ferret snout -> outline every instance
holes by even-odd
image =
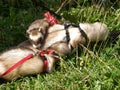
[[[36,48],[36,49],[41,47],[41,44],[40,43],[36,45],[34,44],[33,43],[33,47]]]
[[[29,36],[29,40],[30,39],[32,43],[34,48],[39,48],[41,45],[44,39],[44,36],[40,33],[36,34],[38,35],[34,35],[30,34]]]

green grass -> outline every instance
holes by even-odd
[[[95,45],[89,49],[86,48],[82,46],[82,50],[78,49],[73,52],[69,57],[65,57],[65,56],[61,57],[59,62],[59,66],[57,66],[54,72],[50,74],[40,74],[33,76],[29,76],[16,80],[11,81],[13,82],[2,83],[0,86],[0,90],[119,90],[120,88],[120,37],[117,42],[113,47],[112,44],[108,45],[106,43]],[[1,51],[18,44],[26,39],[25,36],[25,31],[31,22],[35,20],[35,19],[42,18],[41,15],[45,12],[42,12],[42,14],[40,9],[30,8],[26,10],[21,9],[9,8],[8,10],[10,15],[6,16],[1,16],[0,19],[0,49]],[[87,7],[81,6],[79,7],[70,9],[69,11],[65,11],[60,14],[66,19],[72,21],[76,23],[83,22],[93,22],[98,21],[103,22],[108,25],[108,27],[110,31],[115,30],[120,30],[120,8],[119,8],[115,11],[114,12],[111,8],[105,11],[101,9],[95,8],[92,6]]]

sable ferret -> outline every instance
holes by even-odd
[[[33,38],[31,39],[34,40],[33,48],[34,47],[35,49],[37,44],[40,48],[42,42],[44,39],[48,29],[50,25],[45,17],[44,19],[40,19],[36,20],[30,25],[26,31],[26,32],[28,35],[29,39],[31,40],[30,38]],[[39,36],[39,40],[38,38]],[[39,42],[39,46],[38,44]]]
[[[9,81],[15,78],[32,74],[38,74],[42,72],[43,72],[43,68],[44,66],[42,58],[38,54],[33,57],[30,59],[26,61],[22,64],[12,71],[5,75],[1,75],[13,65],[17,62],[25,57],[30,54],[34,54],[36,53],[32,50],[27,48],[22,47],[20,48],[16,47],[16,48],[11,49],[4,52],[0,54],[0,78],[1,78],[5,79]],[[46,72],[52,72],[56,62],[58,60],[58,56],[51,54],[45,54],[46,59],[47,57],[48,63],[47,67]]]
[[[45,39],[44,42],[43,42],[41,47],[39,47],[39,42],[37,46],[36,46],[37,48],[35,49],[40,50],[52,49],[54,50],[60,55],[65,55],[71,52],[71,46],[75,47],[76,46],[76,42],[79,42],[81,39],[81,41],[85,39],[81,37],[82,38],[79,38],[81,34],[78,29],[79,28],[76,28],[72,27],[68,29],[68,30],[70,34],[70,42],[67,42],[66,36],[66,32],[64,28],[64,25],[57,25],[59,24],[55,25],[54,26],[49,28],[49,32],[51,32],[47,34]],[[31,43],[33,47],[35,45],[34,43],[34,39],[30,38],[30,41],[28,40],[17,46],[25,46],[29,47],[26,45],[31,45]],[[39,41],[39,36],[38,39]],[[37,33],[39,33],[38,31]]]
[[[48,33],[43,43],[44,44],[40,47],[39,48],[39,44],[40,43],[36,44],[37,49],[42,50],[44,50],[51,47],[54,49],[54,48],[59,47],[57,43],[63,42],[62,44],[64,43],[66,48],[67,48],[68,51],[71,50],[71,46],[74,47],[80,43],[83,44],[85,44],[86,41],[85,36],[84,38],[78,27],[74,27],[72,26],[68,28],[69,36],[70,36],[70,40],[68,43],[66,39],[67,39],[66,36],[66,30],[64,29],[64,25],[61,25],[57,24],[52,26],[48,29],[49,30],[47,31],[51,33]],[[80,23],[79,25],[81,29],[85,32],[90,43],[91,42],[96,42],[104,40],[106,40],[106,39],[108,35],[108,31],[107,27],[104,23],[98,22],[96,22],[91,24],[85,23]],[[32,44],[34,44],[35,46],[33,38],[29,38],[32,40]],[[39,37],[35,37],[38,39],[39,41]],[[63,47],[64,47],[64,45],[60,45]],[[54,45],[55,44],[57,45]]]
[[[28,37],[31,41],[34,41],[33,47],[36,48],[38,48],[36,46],[40,47],[42,43],[43,42],[45,37],[47,33],[54,31],[55,30],[48,31],[48,28],[53,25],[57,23],[62,23],[62,22],[58,20],[53,17],[54,19],[50,21],[49,22],[47,18],[35,20],[35,21],[31,23],[31,24],[26,31],[26,32],[28,35]],[[38,38],[39,36],[39,40]],[[32,40],[31,39],[32,37]]]

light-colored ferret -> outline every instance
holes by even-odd
[[[82,34],[80,31],[80,29],[78,27],[70,26],[68,29],[70,41],[68,43],[67,40],[66,35],[66,31],[64,27],[64,25],[54,24],[56,25],[51,26],[48,30],[49,33],[47,34],[45,39],[41,47],[39,47],[39,43],[35,44],[35,42],[33,38],[30,38],[31,42],[32,40],[32,45],[36,47],[36,48],[40,50],[44,50],[48,48],[50,48],[58,50],[59,54],[61,52],[62,54],[66,54],[65,52],[68,51],[66,52],[70,52],[71,48],[72,45],[72,47],[76,47],[76,45],[80,44],[78,43],[84,44],[86,43],[86,39]],[[95,42],[107,40],[106,39],[108,36],[108,32],[109,34],[107,26],[103,23],[99,22],[96,22],[91,24],[87,23],[80,23],[79,25],[80,27],[87,36],[87,37],[90,43],[91,42]],[[37,39],[38,41],[40,37],[36,37]],[[66,49],[64,53],[64,49],[61,48],[66,48]],[[35,31],[38,32],[35,34],[39,34],[39,32]]]
[[[0,78],[1,78],[5,79],[9,81],[15,78],[17,78],[23,76],[34,74],[38,74],[43,72],[44,67],[43,58],[42,60],[41,56],[37,55],[33,56],[33,57],[26,61],[22,64],[10,72],[4,75],[2,74],[4,73],[13,65],[22,59],[30,54],[34,54],[36,53],[32,50],[27,48],[22,47],[20,48],[16,47],[16,48],[11,49],[4,52],[0,54]],[[47,57],[48,62],[46,70],[46,72],[50,72],[51,73],[53,71],[55,64],[58,59],[58,56],[57,56],[53,54],[45,54],[46,59]]]
[[[89,40],[89,42],[94,42],[105,41],[107,38],[109,33],[107,25],[103,23],[99,22],[96,22],[91,24],[87,23],[80,23],[79,25],[81,29],[85,32]]]

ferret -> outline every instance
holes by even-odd
[[[59,55],[65,55],[71,52],[71,46],[76,46],[76,42],[79,42],[81,39],[81,41],[85,38],[78,38],[82,35],[81,34],[78,29],[79,28],[74,28],[74,26],[71,30],[70,28],[68,29],[70,36],[70,41],[68,44],[66,37],[66,30],[64,29],[64,25],[62,25],[56,24],[58,25],[54,25],[48,29],[48,32],[50,33],[47,34],[45,39],[40,48],[39,46],[39,42],[38,45],[36,44],[35,43],[33,39],[34,38],[30,38],[33,47],[34,46],[37,48],[35,49],[41,50],[52,49],[56,51]],[[29,43],[30,45],[30,40]],[[38,38],[39,40],[39,37]]]
[[[50,25],[48,22],[46,18],[43,19],[38,19],[38,20],[36,20],[35,21],[31,23],[31,25],[28,27],[28,29],[26,30],[26,32],[28,36],[28,38],[32,38],[33,41],[34,41],[34,44],[33,45],[34,48],[37,48],[35,47],[39,43],[39,47],[41,46],[42,41],[44,40],[45,36],[47,34],[47,31]],[[37,37],[39,37],[39,39]],[[31,39],[30,40],[31,40]]]
[[[88,39],[92,42],[98,42],[96,41],[106,40],[106,39],[108,35],[108,29],[106,25],[105,24],[98,22],[96,22],[91,24],[85,23],[80,23],[79,25],[82,30],[86,33]],[[53,30],[57,32],[50,33],[48,34],[46,39],[45,40],[45,45],[43,45],[44,50],[46,47],[47,49],[46,43],[49,43],[48,47],[49,45],[50,47],[53,43],[61,41],[65,41],[66,37],[66,33],[64,32],[66,32],[64,28],[64,25],[57,25],[58,28],[57,29],[55,24],[53,27],[52,25],[51,29],[50,27],[48,31],[52,31],[54,28],[55,26],[55,30]],[[69,43],[74,47],[76,45],[75,42],[83,43],[83,44],[85,43],[85,39],[84,38],[79,30],[79,28],[74,27],[70,27],[69,29],[68,27],[68,31],[70,35],[69,35],[71,40],[70,41]],[[60,28],[62,30],[56,30]],[[31,39],[32,41],[32,38]],[[34,40],[33,41],[34,43]]]
[[[48,32],[48,28],[51,26],[54,26],[52,25],[59,23],[57,24],[62,24],[63,22],[63,21],[56,19],[54,19],[56,18],[49,13],[51,12],[47,12],[44,14],[45,18],[36,20],[30,25],[26,31],[30,40],[31,37],[33,39],[30,41],[34,41],[33,47],[36,48],[36,45],[40,47],[45,37]],[[40,39],[37,38],[38,36],[39,38]],[[36,44],[40,43],[39,44],[39,45]]]
[[[34,54],[36,53],[32,50],[27,48],[22,47],[20,48],[16,47],[9,50],[5,51],[4,52],[0,54],[0,78],[2,78],[8,81],[10,81],[19,77],[20,77],[33,74],[38,74],[43,72],[43,68],[44,66],[42,57],[37,54],[35,55]],[[45,54],[45,58],[46,57],[48,62],[46,70],[46,72],[51,73],[54,69],[54,67],[56,63],[58,60],[58,56],[57,56],[53,54]],[[6,70],[10,69],[9,68],[20,60],[29,55],[29,54],[33,54],[35,56],[33,56],[33,57],[26,61],[22,64],[10,72],[4,75],[2,74],[6,72]]]
[[[36,44],[34,39],[32,38],[29,39],[32,41],[32,45],[36,47],[36,49],[43,50],[47,49],[48,48],[57,49],[55,50],[61,54],[67,54],[64,52],[69,52],[71,51],[71,47],[75,48],[79,43],[84,44],[86,43],[86,39],[82,33],[83,32],[85,33],[90,43],[91,42],[96,42],[106,40],[107,36],[108,38],[108,32],[109,34],[107,26],[103,23],[99,22],[96,22],[91,24],[87,23],[81,23],[80,22],[79,27],[77,27],[71,26],[67,28],[70,40],[69,42],[67,41],[66,32],[64,25],[56,24],[50,27],[48,30],[49,33],[46,36],[44,41],[41,46],[42,47],[39,47],[39,43]],[[38,40],[41,38],[37,36],[39,35],[36,35],[36,39]],[[65,50],[61,48],[66,48]],[[36,34],[40,34],[36,31],[37,32]],[[62,45],[59,45],[60,44]]]
[[[40,47],[45,38],[46,34],[49,33],[56,31],[56,29],[59,30],[62,28],[60,27],[61,28],[57,27],[60,26],[56,24],[54,27],[54,29],[50,28],[52,29],[48,31],[49,27],[51,26],[50,23],[49,24],[46,18],[42,19],[35,20],[34,23],[33,21],[26,31],[27,34],[29,39],[32,41],[34,41],[33,47],[36,48],[38,48],[36,46]],[[57,23],[61,23],[61,22],[57,20]],[[39,36],[39,40],[38,38]]]

